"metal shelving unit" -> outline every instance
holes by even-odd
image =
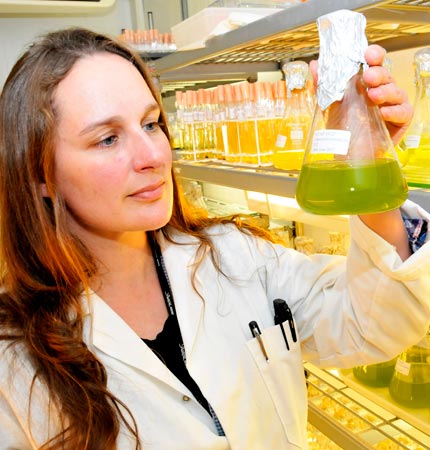
[[[340,9],[350,9],[362,12],[367,18],[366,34],[370,43],[378,43],[390,51],[426,45],[430,42],[430,0],[309,0],[305,3],[283,9],[271,15],[220,36],[216,36],[208,41],[205,48],[187,51],[178,51],[154,62],[153,67],[161,82],[189,79],[193,77],[197,80],[203,78],[221,76],[233,72],[246,74],[279,69],[281,61],[289,59],[300,59],[309,60],[317,57],[319,50],[319,41],[316,20],[319,16]]]

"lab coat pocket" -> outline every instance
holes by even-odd
[[[306,447],[307,397],[303,365],[299,340],[293,341],[288,322],[284,322],[285,339],[281,329],[281,325],[276,325],[262,330],[261,340],[267,355],[267,360],[256,337],[246,343],[258,367],[265,384],[269,392],[277,414],[281,422],[288,441],[299,448]],[[289,350],[287,347],[287,339]]]

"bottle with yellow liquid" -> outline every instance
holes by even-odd
[[[364,51],[367,47],[367,40],[364,33],[366,20],[363,14],[347,10],[340,10],[321,17],[317,20],[320,38],[320,48],[318,70],[317,102],[305,154],[303,165],[299,175],[296,192],[297,202],[305,211],[316,214],[361,214],[372,213],[394,209],[400,206],[407,197],[408,189],[392,142],[378,107],[372,103],[367,95],[367,89],[362,77],[362,72],[366,67]]]
[[[306,88],[309,71],[308,64],[303,61],[294,61],[284,64],[283,68],[287,89],[287,96],[284,117],[280,124],[275,145],[275,152],[273,158],[273,163],[275,167],[288,170],[300,170],[302,165],[307,138],[313,112],[310,107],[309,99],[309,95]]]
[[[238,104],[237,113],[237,121],[241,154],[241,163],[253,165],[258,163],[259,157],[259,153],[256,130],[255,127],[255,99],[254,99],[252,86],[247,80],[245,82],[235,85],[237,104]]]
[[[409,158],[405,170],[406,177],[411,184],[430,184],[430,47],[426,47],[416,52],[414,56],[414,63],[416,87],[416,94],[414,104],[414,116],[412,122],[407,131],[405,139],[405,144],[409,153]]]
[[[257,137],[258,151],[258,165],[263,166],[272,164],[274,148],[275,147],[276,133],[275,106],[274,91],[271,82],[265,81],[258,81],[253,83],[255,88],[255,97],[256,111],[255,124]]]
[[[238,129],[238,119],[237,115],[238,111],[238,105],[234,93],[234,87],[230,84],[224,85],[224,90],[226,106],[226,123],[223,132],[225,132],[224,146],[225,158],[226,162],[237,163],[241,161],[241,154]]]
[[[417,344],[413,346],[401,354],[396,363],[394,373],[389,388],[390,395],[396,402],[410,408],[430,408],[430,330],[425,337]]]
[[[215,158],[221,161],[225,160],[225,147],[227,144],[227,135],[226,112],[224,85],[218,85],[214,90],[213,94],[214,96],[214,130]]]

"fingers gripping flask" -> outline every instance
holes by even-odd
[[[322,16],[317,21],[320,39],[320,50],[318,68],[317,102],[307,144],[303,163],[297,184],[296,197],[299,204],[305,211],[317,214],[361,214],[378,212],[393,209],[401,205],[407,196],[407,184],[404,178],[390,137],[377,106],[372,103],[367,95],[367,88],[362,79],[362,71],[367,68],[364,56],[367,40],[364,33],[366,22],[362,14],[347,10],[341,10]]]

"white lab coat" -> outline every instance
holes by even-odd
[[[97,295],[92,294],[85,320],[85,340],[107,368],[109,389],[128,405],[138,424],[143,448],[149,450],[277,450],[306,449],[306,391],[301,358],[323,367],[343,367],[390,358],[417,341],[425,332],[430,320],[430,246],[429,242],[403,264],[393,248],[370,230],[357,218],[351,218],[352,240],[348,262],[342,257],[319,255],[308,257],[280,246],[275,246],[241,233],[231,226],[212,229],[214,242],[221,254],[222,268],[229,278],[219,274],[207,257],[197,273],[197,286],[202,298],[192,288],[190,277],[196,246],[189,237],[177,236],[178,240],[191,245],[176,245],[162,241],[161,246],[170,280],[186,352],[188,369],[215,411],[226,433],[226,437],[218,437],[213,421],[184,385],[174,377],[133,331]],[[37,382],[32,396],[30,423],[27,423],[30,381],[34,371],[23,350],[11,373],[11,351],[2,352],[0,359],[0,450],[35,450],[57,431],[56,414],[47,406],[45,389]],[[286,348],[279,326],[274,326],[272,301],[276,298],[284,298],[292,308],[301,344],[293,342],[289,328],[285,327],[291,350]],[[252,319],[258,322],[270,361],[265,360],[257,341],[252,338],[248,325]],[[119,438],[118,450],[132,450],[135,446],[124,429]]]

